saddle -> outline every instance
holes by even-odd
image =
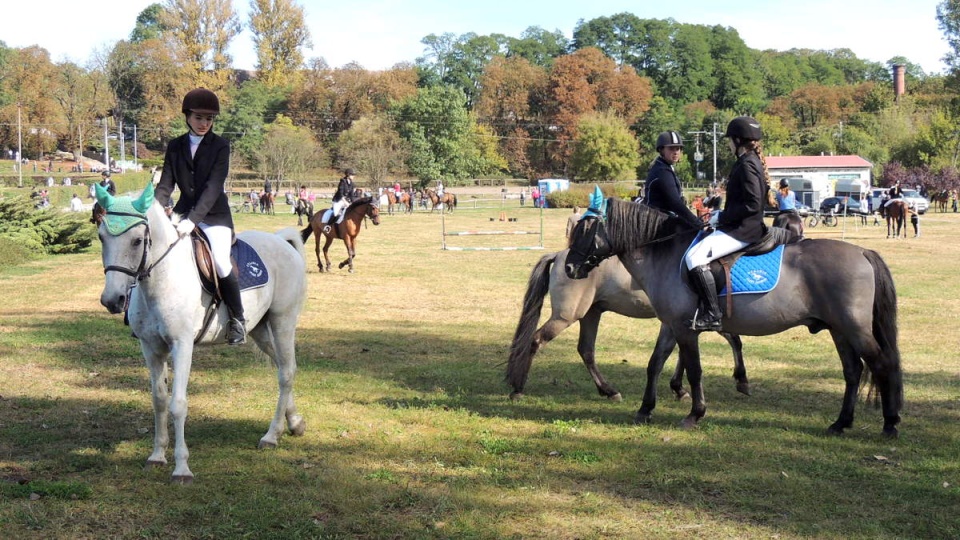
[[[208,239],[203,231],[200,227],[195,227],[190,236],[194,248],[195,260],[201,281],[201,285],[204,290],[213,296],[215,301],[219,302],[221,299],[219,288],[219,283],[213,258]],[[232,264],[236,265],[235,260],[231,257]]]
[[[769,227],[765,235],[757,242],[751,244],[744,249],[719,258],[710,263],[710,268],[716,284],[718,295],[722,294],[726,296],[726,307],[725,312],[729,318],[732,314],[733,290],[728,290],[725,294],[723,290],[728,288],[728,283],[733,283],[731,276],[732,269],[739,259],[743,257],[758,257],[770,253],[780,246],[792,244],[800,241],[804,238],[787,229],[776,227]]]

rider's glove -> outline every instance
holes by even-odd
[[[195,228],[195,224],[191,220],[187,219],[183,219],[177,224],[176,229],[180,237],[188,236]]]

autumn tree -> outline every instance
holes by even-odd
[[[649,80],[639,77],[630,66],[618,69],[614,61],[595,48],[586,48],[557,59],[550,74],[547,95],[549,113],[556,140],[551,149],[551,155],[558,170],[563,170],[572,152],[569,142],[577,137],[577,129],[581,116],[587,113],[611,111],[618,114],[627,125],[632,125],[648,109],[652,91]]]
[[[299,180],[304,173],[322,165],[324,158],[323,150],[310,131],[306,128],[295,126],[290,119],[279,114],[274,122],[264,127],[264,140],[254,165],[258,173],[265,178],[274,179],[275,190],[281,191],[285,182]]]
[[[0,128],[3,132],[5,141],[15,148],[17,143],[18,103],[20,107],[20,124],[24,126],[23,135],[24,157],[36,159],[44,152],[52,150],[56,144],[58,137],[66,132],[66,125],[62,118],[62,110],[55,97],[54,92],[58,79],[56,68],[50,60],[48,51],[37,46],[12,50],[3,79],[5,91],[10,100],[0,111]]]
[[[306,25],[303,7],[297,4],[295,0],[251,0],[251,9],[249,27],[253,34],[253,39],[257,55],[258,78],[267,86],[281,86],[294,82],[303,64],[304,60],[301,48],[311,46],[309,30]]]
[[[228,52],[229,44],[243,29],[231,0],[164,0],[164,10],[160,12],[160,24],[164,29],[163,35],[175,52],[175,56],[189,67],[193,80],[193,86],[203,86],[216,91],[221,89],[227,84],[232,60]]]
[[[579,123],[572,159],[573,175],[578,182],[588,182],[632,179],[636,177],[636,169],[638,165],[638,146],[637,141],[619,116],[610,111],[584,115]]]
[[[408,153],[406,144],[394,128],[392,119],[384,113],[363,116],[338,138],[340,160],[344,163],[348,163],[371,180],[371,187],[376,188],[387,183],[388,176],[402,174]]]
[[[98,115],[103,113],[106,105],[113,101],[103,73],[99,71],[87,71],[71,62],[63,62],[57,66],[58,79],[53,92],[54,98],[60,106],[66,124],[60,136],[65,146],[79,155],[82,151],[82,141],[90,136],[87,132]]]

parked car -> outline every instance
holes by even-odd
[[[851,214],[866,214],[868,209],[855,199],[847,197],[829,197],[820,202],[820,213]]]
[[[903,189],[903,199],[919,214],[923,214],[929,209],[929,200],[922,196],[917,190],[909,189]]]

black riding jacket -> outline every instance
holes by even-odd
[[[693,213],[685,204],[682,198],[682,187],[672,166],[659,155],[649,170],[644,189],[645,193],[644,202],[649,206],[673,213],[682,219],[698,227],[702,224]]]

